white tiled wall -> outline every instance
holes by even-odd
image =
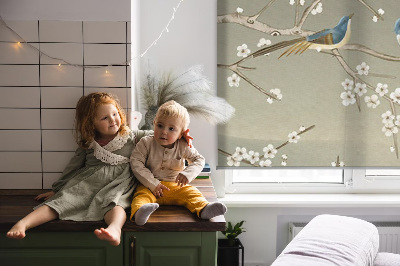
[[[130,58],[130,22],[30,21],[6,21],[7,25],[19,35],[0,24],[0,168],[0,189],[33,189],[50,188],[52,183],[57,180],[77,147],[73,137],[74,116],[76,103],[81,96],[97,91],[108,91],[118,96],[124,109],[129,112],[130,78],[130,68],[126,63]],[[38,48],[41,52],[33,49],[30,45]]]

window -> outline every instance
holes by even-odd
[[[226,193],[383,193],[396,193],[400,192],[400,169],[316,169],[279,169],[257,170],[250,169],[232,170],[225,170],[225,189]]]

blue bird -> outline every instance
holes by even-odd
[[[325,29],[305,37],[303,37],[287,41],[280,42],[274,45],[261,49],[257,51],[252,54],[253,57],[257,57],[288,46],[292,46],[285,51],[279,58],[287,53],[287,56],[295,52],[295,54],[302,53],[308,49],[329,50],[342,47],[344,45],[349,41],[351,33],[350,25],[353,14],[342,17],[339,22],[334,28],[330,29]]]
[[[400,18],[396,20],[395,24],[394,31],[396,34],[397,40],[400,45]]]

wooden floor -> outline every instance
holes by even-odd
[[[185,208],[180,206],[160,206],[150,217],[147,223],[143,226],[138,226],[129,220],[130,213],[127,209],[128,218],[123,228],[124,231],[189,231],[187,232],[196,231],[221,231],[225,230],[225,219],[222,215],[209,220],[204,220],[200,219]],[[35,196],[46,190],[0,190],[0,232],[6,232],[19,220],[32,211],[33,207],[40,203],[34,200]],[[91,222],[79,222],[55,220],[30,230],[39,231],[92,231],[95,229],[106,226],[105,221]],[[196,179],[189,184],[196,186],[203,194],[209,202],[214,202],[218,200],[210,177],[206,179]]]

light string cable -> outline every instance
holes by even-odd
[[[132,58],[123,62],[119,63],[109,64],[102,66],[90,66],[79,64],[74,64],[69,62],[62,58],[60,58],[49,55],[33,45],[29,43],[7,24],[3,19],[0,14],[0,23],[19,38],[21,40],[17,43],[23,43],[27,45],[32,49],[38,52],[40,56],[44,56],[51,59],[63,62],[62,65],[67,65],[75,67],[84,68],[104,68],[112,66],[130,65],[130,62],[136,59],[141,58],[154,46],[155,46],[165,32],[169,32],[168,28],[172,21],[174,20],[176,12],[177,12],[181,3],[185,0],[180,0],[176,7],[173,8],[173,12],[171,17],[167,24],[156,39],[147,47],[145,51],[138,56]]]
[[[170,19],[165,27],[160,33],[157,39],[154,40],[150,45],[140,56],[141,57],[143,57],[147,52],[150,49],[157,44],[157,41],[161,38],[164,33],[165,32],[169,32],[168,28],[170,24],[174,19],[175,18],[175,14],[177,11],[180,5],[184,0],[180,0],[180,1],[174,9],[173,7],[173,13]]]

